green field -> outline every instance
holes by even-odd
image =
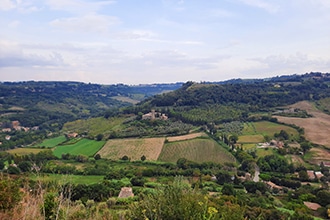
[[[215,141],[211,139],[199,138],[189,140],[173,142],[165,144],[159,156],[158,160],[161,161],[172,162],[176,162],[180,158],[185,158],[192,161],[199,162],[206,162],[208,161],[220,163],[231,162],[235,162],[235,158]]]
[[[255,135],[243,135],[239,136],[239,138],[237,142],[240,143],[259,143],[264,141],[264,139],[263,135],[257,134]]]
[[[82,139],[77,142],[73,144],[67,145],[63,145],[56,147],[54,151],[54,155],[60,158],[62,154],[64,154],[68,153],[72,155],[79,155],[92,156],[102,148],[105,143],[104,141],[98,141],[86,139]]]
[[[33,180],[37,180],[49,182],[52,181],[57,181],[60,183],[85,184],[92,184],[101,182],[103,180],[104,176],[86,175],[69,175],[53,174],[33,175],[35,174],[29,176]]]
[[[23,156],[21,155],[35,154],[39,153],[39,152],[47,150],[47,149],[30,148],[15,148],[17,149],[8,150],[7,152],[14,155],[16,154],[17,155]]]
[[[299,134],[297,130],[289,126],[284,125],[267,121],[261,121],[259,122],[252,122],[246,123],[244,124],[243,135],[253,135],[257,134],[265,136],[266,135],[272,137],[275,133],[279,133],[282,130],[286,131],[290,136],[297,137]]]
[[[256,152],[257,156],[260,157],[264,157],[268,155],[272,155],[276,153],[273,149],[263,148],[261,149],[257,149]]]
[[[64,142],[65,140],[66,142],[66,138],[63,134],[62,136],[60,136],[53,138],[43,140],[42,142],[33,146],[34,147],[39,147],[52,148]]]

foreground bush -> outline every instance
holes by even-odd
[[[182,182],[181,178],[176,178],[175,182],[171,185],[165,186],[164,188],[156,190],[155,192],[143,195],[140,201],[131,205],[129,214],[128,218],[137,220],[154,219],[192,219],[196,220],[203,219],[219,219],[218,211],[215,207],[211,206],[208,197],[204,195],[200,192],[192,189],[186,185]]]

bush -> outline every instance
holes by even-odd
[[[19,186],[18,182],[8,177],[5,177],[1,175],[0,178],[0,210],[6,209],[10,209],[14,207],[21,199],[22,195],[19,189],[20,189]]]
[[[130,205],[129,210],[128,218],[131,219],[191,219],[199,220],[204,219],[219,219],[218,211],[215,207],[209,206],[209,198],[205,196],[199,191],[191,189],[190,187],[182,183],[182,179],[178,178],[177,177],[173,185],[168,185],[161,189],[155,190],[154,193],[142,194],[141,199],[138,203],[134,203]]]

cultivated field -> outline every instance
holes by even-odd
[[[298,118],[278,116],[274,116],[280,121],[289,124],[294,124],[300,127],[304,128],[305,134],[306,139],[314,143],[326,146],[330,149],[330,116],[322,112],[315,108],[315,107],[311,102],[303,101],[289,106],[289,107],[298,108],[302,110],[306,110],[310,114],[314,116],[311,118]]]
[[[235,162],[234,157],[222,147],[214,141],[210,139],[200,138],[196,138],[198,139],[194,139],[183,141],[174,142],[165,144],[159,156],[158,160],[161,161],[172,162],[176,162],[180,158],[185,158],[192,161],[199,162],[206,162],[208,161],[220,163],[229,162]]]
[[[105,142],[103,141],[97,141],[86,139],[82,139],[77,142],[73,144],[63,145],[57,146],[54,151],[53,150],[55,156],[60,157],[61,157],[62,154],[64,154],[68,153],[72,155],[82,155],[89,156],[89,157],[94,155],[101,149]]]
[[[62,136],[60,136],[53,138],[43,140],[40,144],[37,144],[32,147],[39,147],[52,148],[64,142],[65,140],[66,142],[66,138],[63,134]]]
[[[104,117],[98,117],[96,118],[92,118],[85,120],[78,120],[71,122],[65,123],[62,130],[65,132],[75,132],[79,133],[88,132],[92,135],[105,134],[105,135],[110,132],[113,131],[117,130],[122,127],[123,122],[128,118],[122,117],[105,119]]]
[[[288,134],[294,137],[298,137],[298,132],[293,128],[289,126],[279,124],[267,121],[263,121],[259,122],[254,122],[244,123],[244,127],[242,132],[243,134],[239,136],[237,143],[242,145],[244,150],[256,149],[256,144],[264,142],[264,136],[266,136],[273,137],[275,133],[279,133],[281,130],[285,130]],[[260,156],[261,155],[266,155],[270,152],[259,151]]]
[[[244,123],[243,135],[250,135],[259,134],[264,136],[266,135],[272,137],[275,133],[279,133],[282,130],[286,131],[286,132],[292,136],[298,136],[298,132],[293,128],[289,126],[279,124],[267,121],[262,121],[258,122]]]
[[[264,141],[264,139],[263,135],[255,134],[257,135],[243,135],[239,136],[239,138],[237,142],[240,143],[260,143]]]
[[[304,158],[308,161],[313,164],[317,164],[318,165],[322,162],[330,162],[330,154],[329,150],[320,148],[313,148],[307,153],[311,155],[306,155],[307,158]]]
[[[107,141],[103,148],[98,152],[102,158],[106,158],[116,160],[120,160],[123,156],[127,156],[133,161],[140,160],[142,155],[146,156],[146,159],[156,161],[161,151],[164,144],[165,138],[134,138],[130,139],[115,139]]]
[[[207,134],[203,133],[205,132],[201,132],[199,133],[195,133],[179,136],[168,137],[166,138],[169,142],[180,141],[192,139],[199,137],[207,137]]]
[[[42,151],[45,151],[46,149],[30,148],[15,148],[17,149],[8,150],[7,152],[11,154],[16,155],[14,154],[22,156],[23,155],[27,155],[33,153],[31,154],[36,154]]]

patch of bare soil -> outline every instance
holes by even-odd
[[[207,136],[205,133],[201,132],[202,133],[195,133],[179,136],[167,137],[167,139],[169,142],[180,141],[193,139],[198,137]]]
[[[304,128],[305,134],[306,139],[314,143],[328,147],[330,150],[330,115],[326,114],[315,108],[315,106],[311,103],[306,101],[302,101],[295,104],[289,106],[289,107],[298,108],[302,110],[305,110],[314,117],[308,118],[297,118],[291,117],[275,116],[279,122],[290,124],[294,124],[300,127]]]

